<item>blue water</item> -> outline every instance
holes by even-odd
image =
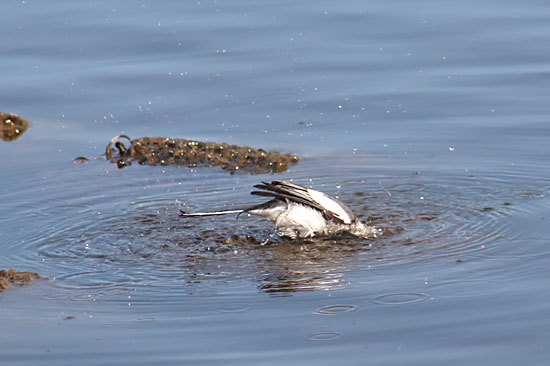
[[[0,293],[0,360],[10,365],[197,364],[368,364],[384,365],[545,364],[550,358],[549,265],[550,134],[548,92],[550,85],[550,3],[539,1],[438,2],[434,1],[357,2],[154,1],[6,1],[0,3],[0,111],[26,117],[32,125],[18,140],[0,144],[0,267],[39,272],[48,279]],[[188,220],[178,217],[180,206],[191,211],[236,207],[260,201],[248,193],[259,180],[290,179],[338,197],[385,234],[377,239],[332,238],[309,241],[268,241],[274,227],[262,219],[223,217]],[[230,174],[218,168],[155,167],[134,165],[120,170],[101,157],[110,138],[123,132],[132,137],[169,136],[239,144],[294,153],[304,159],[283,174]],[[89,157],[88,164],[72,163],[76,156]]]

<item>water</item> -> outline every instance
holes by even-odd
[[[0,268],[37,271],[49,279],[0,293],[1,325],[0,360],[13,365],[62,364],[335,364],[541,364],[550,359],[548,293],[550,158],[547,92],[549,85],[550,6],[545,2],[356,2],[134,2],[14,1],[2,1],[0,111],[20,114],[32,124],[18,141],[0,143]],[[260,201],[248,194],[254,183],[273,179],[291,179],[339,197],[366,221],[382,229],[385,235],[374,240],[345,237],[295,241],[273,238],[273,225],[255,217],[178,218],[179,207],[191,210],[230,208]],[[281,175],[231,175],[221,169],[133,166],[120,170],[100,157],[110,138],[123,132],[131,136],[170,136],[241,144],[299,154],[304,160]],[[71,162],[77,155],[91,158],[87,164]]]

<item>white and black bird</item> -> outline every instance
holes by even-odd
[[[293,239],[313,237],[317,235],[330,235],[343,232],[347,232],[360,237],[375,237],[377,233],[376,229],[362,223],[344,203],[319,191],[286,181],[274,181],[270,183],[264,182],[254,186],[259,191],[252,191],[250,194],[274,198],[270,201],[243,209],[196,213],[187,213],[181,210],[181,215],[185,217],[208,216],[230,214],[239,214],[246,213],[263,217],[273,222],[279,235],[286,236]]]

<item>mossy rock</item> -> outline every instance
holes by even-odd
[[[14,140],[18,138],[27,130],[28,126],[28,122],[25,120],[14,114],[11,114],[0,112],[0,138],[5,141],[10,141]]]

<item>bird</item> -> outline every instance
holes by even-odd
[[[272,197],[270,201],[242,209],[207,212],[190,213],[180,210],[182,217],[212,216],[216,215],[237,214],[237,218],[244,213],[259,216],[274,222],[277,234],[291,239],[304,238],[311,238],[315,236],[327,236],[346,232],[358,237],[369,238],[376,237],[378,230],[361,222],[346,205],[337,199],[317,190],[286,181],[274,181],[253,185],[259,190],[253,190],[250,194],[265,197]]]

